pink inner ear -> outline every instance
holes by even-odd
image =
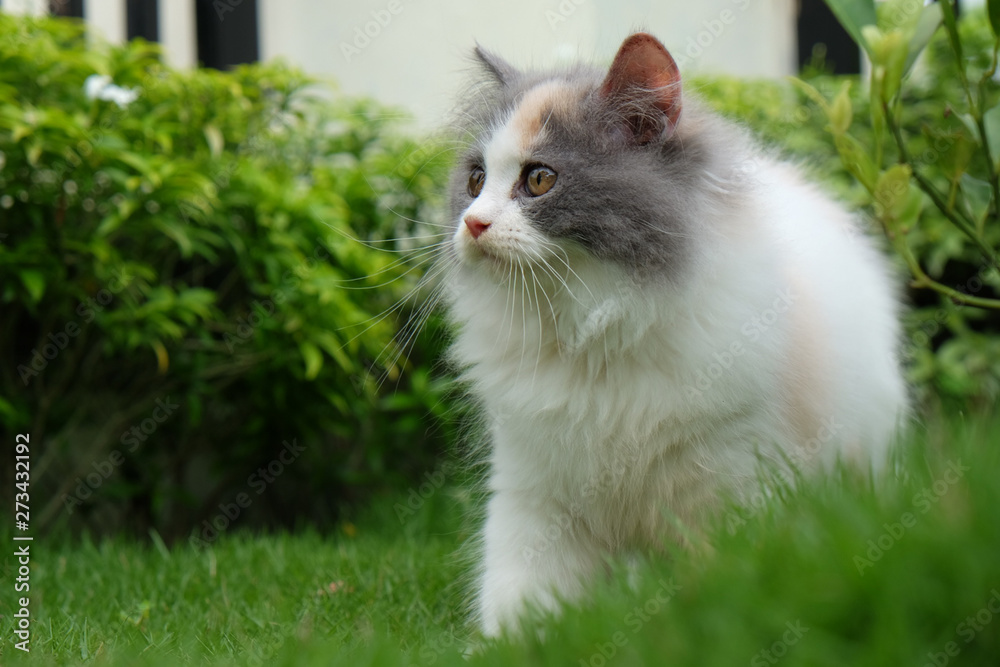
[[[608,74],[601,87],[600,94],[604,97],[619,97],[628,99],[630,89],[636,88],[653,91],[655,107],[666,115],[671,129],[676,125],[681,109],[680,72],[673,58],[662,44],[654,37],[646,33],[636,33],[627,38],[619,48]]]

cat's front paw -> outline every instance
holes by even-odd
[[[527,630],[524,621],[529,608],[556,613],[560,606],[559,601],[551,592],[538,590],[522,592],[518,594],[510,590],[488,592],[484,590],[480,598],[480,608],[479,627],[484,638],[493,639],[505,634],[519,635]]]
[[[518,494],[500,491],[491,500],[485,530],[484,568],[480,582],[478,601],[478,623],[483,635],[494,638],[506,631],[520,631],[519,620],[529,606],[540,611],[558,611],[561,601],[579,597],[585,582],[600,564],[600,552],[597,546],[580,534],[573,520],[560,505],[537,498],[529,500]]]

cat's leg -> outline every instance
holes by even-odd
[[[529,601],[545,609],[557,609],[559,599],[570,599],[581,594],[585,582],[601,563],[601,553],[591,537],[581,533],[578,520],[569,509],[561,508],[554,502],[516,494],[511,491],[496,492],[490,501],[484,535],[485,558],[479,593],[478,608],[480,626],[485,636],[497,636],[502,628],[515,629],[517,617]]]

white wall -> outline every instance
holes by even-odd
[[[422,127],[433,127],[451,106],[468,65],[468,56],[476,41],[518,65],[542,67],[576,59],[608,63],[625,35],[640,28],[659,36],[682,66],[682,72],[702,71],[725,72],[741,76],[778,77],[796,72],[795,0],[511,0],[493,3],[457,0],[258,0],[261,59],[282,56],[314,75],[336,80],[345,93],[370,96],[413,111]],[[159,0],[160,34],[170,64],[190,67],[197,62],[193,0]],[[125,0],[85,0],[85,17],[100,35],[115,42],[125,38]],[[0,0],[3,10],[44,12],[47,0]],[[218,0],[241,12],[239,0]]]
[[[45,14],[48,10],[48,0],[1,0],[0,6],[3,10],[12,13],[38,15]]]
[[[159,35],[168,62],[175,67],[194,67],[197,63],[197,46],[194,2],[180,2],[176,0],[161,0],[158,5]]]
[[[579,58],[595,62],[609,62],[622,39],[636,29],[648,30],[659,37],[682,65],[682,72],[701,71],[726,72],[742,76],[779,77],[796,72],[795,0],[705,0],[697,3],[680,0],[509,0],[501,4],[462,0],[259,0],[262,58],[281,56],[306,66],[311,73],[335,79],[346,93],[367,95],[411,109],[424,127],[432,127],[450,107],[468,64],[467,57],[476,41],[521,66],[545,66]]]
[[[126,5],[125,0],[84,0],[83,12],[89,25],[94,26],[102,38],[117,43],[123,42],[127,38],[126,15]]]

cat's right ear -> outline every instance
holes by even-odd
[[[512,66],[500,57],[488,51],[477,43],[474,52],[474,56],[477,62],[490,77],[498,84],[503,87],[507,87],[513,82],[517,75],[517,70]]]
[[[599,94],[615,113],[618,130],[624,132],[632,142],[643,145],[672,134],[679,120],[681,109],[681,76],[677,64],[663,45],[654,37],[646,33],[636,33],[627,38],[620,47],[606,77],[599,90]]]

